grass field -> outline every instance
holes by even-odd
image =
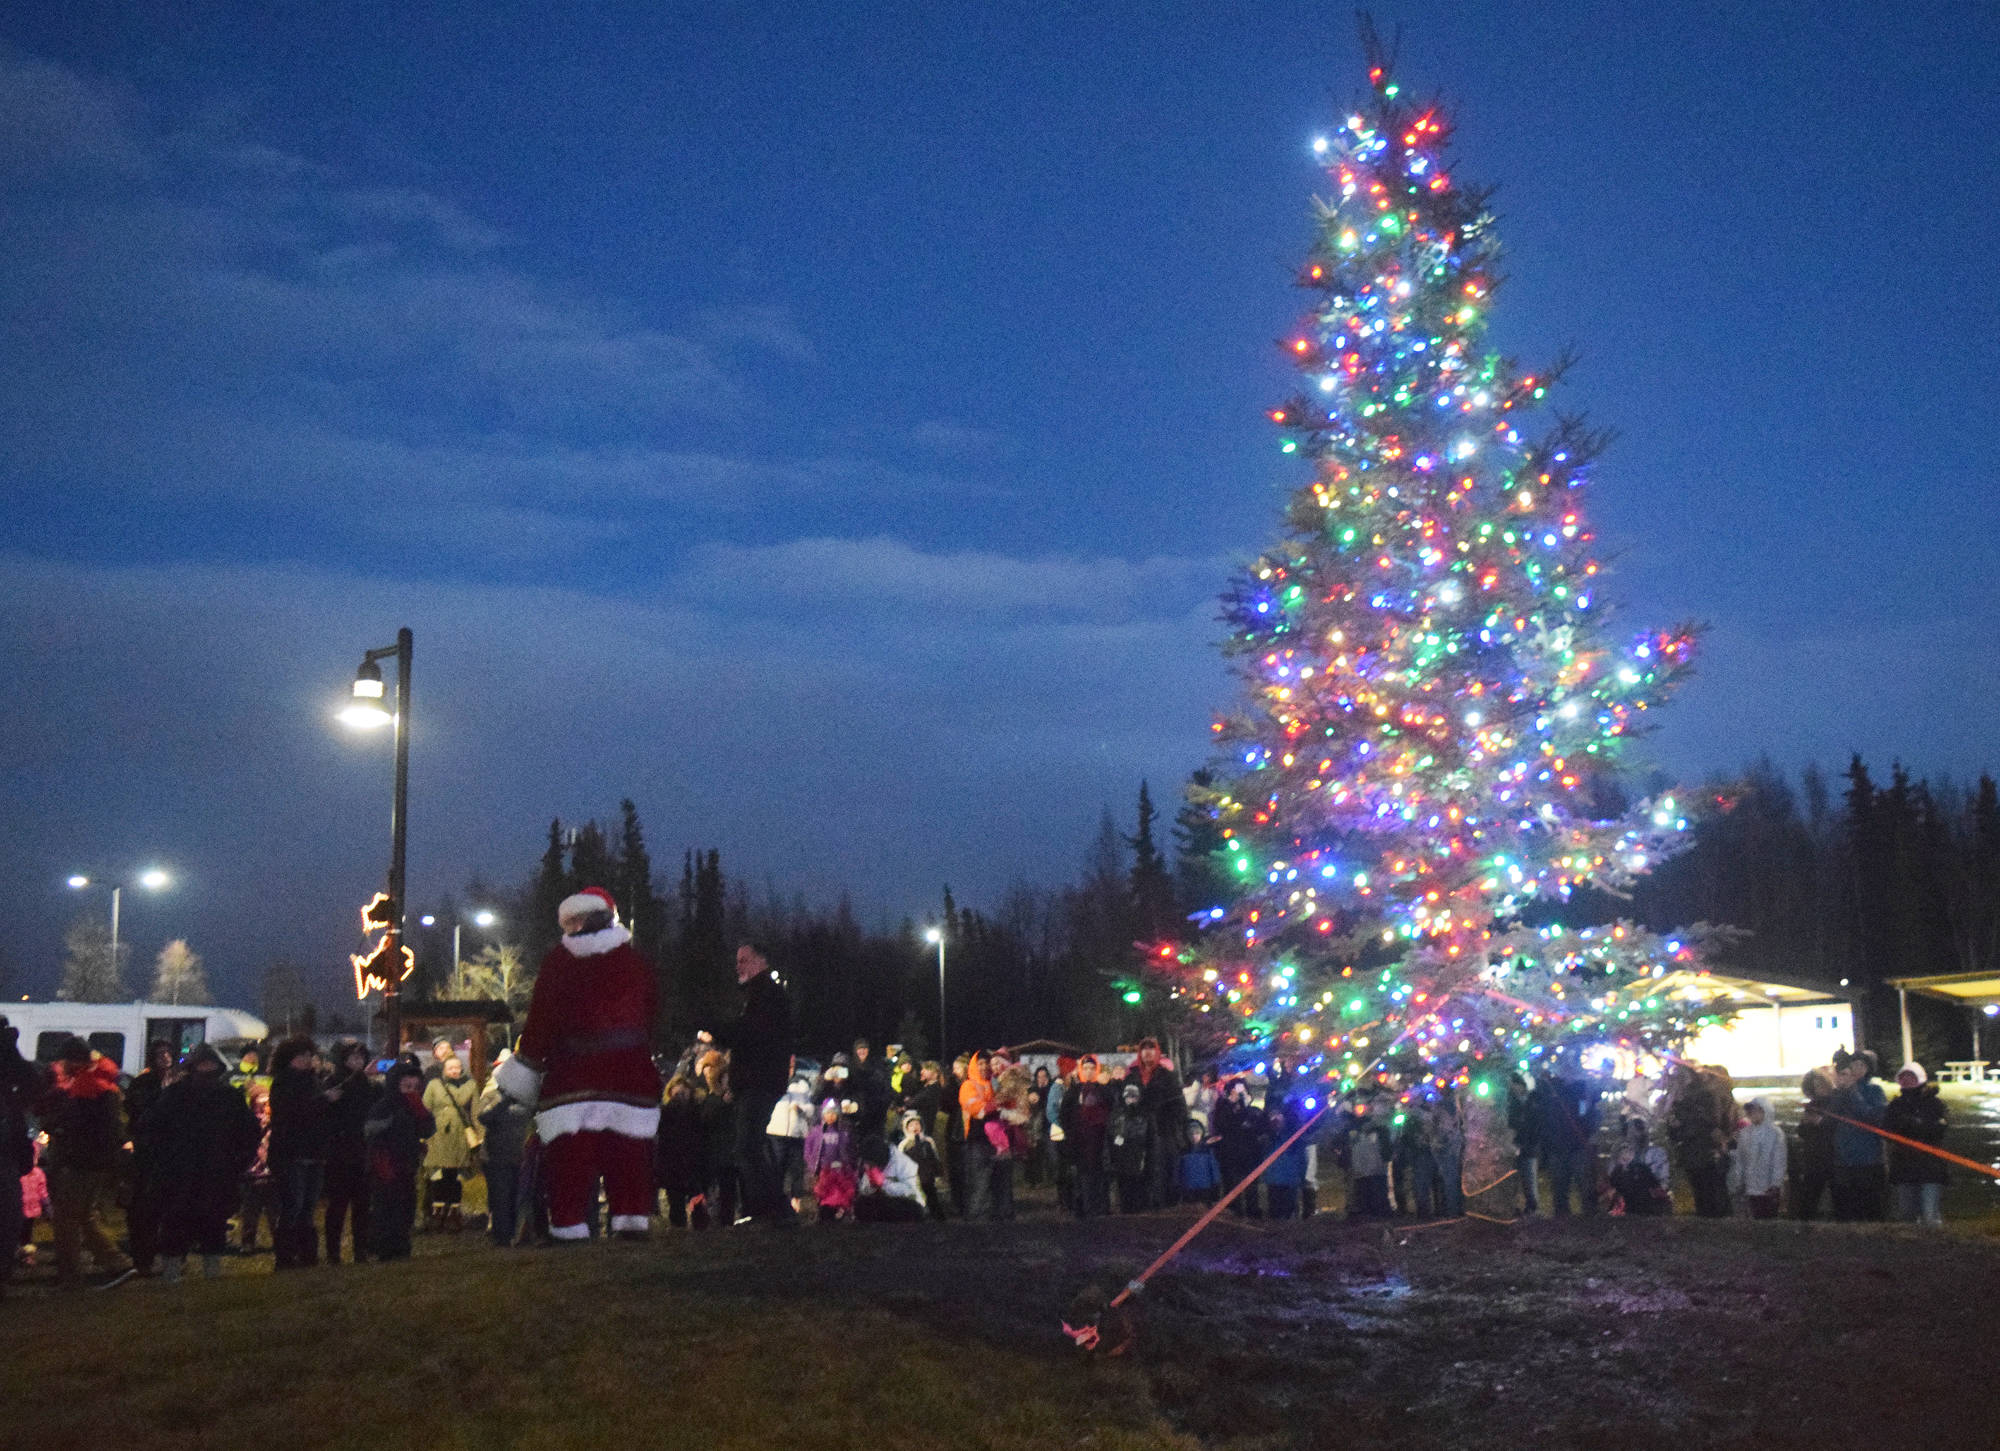
[[[1135,1350],[1116,1361],[1080,1358],[1059,1332],[1061,1312],[1081,1287],[1120,1285],[1188,1221],[1186,1212],[1078,1225],[1034,1209],[1011,1226],[805,1227],[790,1233],[732,1231],[548,1251],[493,1251],[476,1235],[425,1238],[412,1262],[270,1275],[265,1260],[232,1261],[224,1279],[61,1295],[30,1283],[0,1308],[0,1446],[44,1449],[90,1438],[103,1446],[534,1448],[1077,1448],[1538,1447],[1553,1451],[1817,1447],[1850,1443],[1967,1447],[2000,1446],[2000,1408],[1985,1391],[2000,1351],[1989,1322],[2000,1299],[2000,1240],[1983,1230],[1626,1220],[1412,1226],[1219,1222],[1142,1296]]]

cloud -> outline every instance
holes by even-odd
[[[17,182],[0,251],[0,445],[21,482],[112,487],[117,477],[88,477],[92,465],[123,458],[143,481],[173,475],[176,451],[208,455],[180,470],[176,488],[274,497],[276,481],[304,470],[253,473],[227,465],[231,446],[272,432],[437,450],[433,457],[480,451],[487,436],[509,436],[504,453],[570,459],[684,452],[692,424],[745,416],[756,392],[721,349],[741,340],[794,359],[811,356],[803,334],[774,306],[714,313],[684,333],[619,300],[588,296],[534,274],[503,234],[445,196],[356,177],[234,135],[166,131],[121,93],[59,66],[0,50],[0,179]]]
[[[917,612],[923,617],[1028,617],[1098,622],[1161,614],[1163,600],[1176,612],[1191,600],[1214,594],[1225,568],[1219,560],[1156,557],[1136,562],[1114,557],[1054,556],[1026,559],[989,551],[927,552],[895,538],[811,538],[764,546],[711,545],[702,550],[683,584],[696,597],[725,598],[752,582],[758,595],[812,607]]]
[[[922,422],[910,431],[907,441],[921,450],[961,461],[982,461],[996,458],[1012,451],[1011,440],[998,431],[966,425],[948,420],[936,419]]]
[[[424,582],[286,565],[84,566],[0,554],[0,589],[21,605],[0,617],[0,670],[37,688],[0,694],[10,811],[0,822],[0,875],[28,883],[57,862],[158,851],[193,883],[156,925],[190,937],[229,980],[250,985],[260,964],[280,951],[337,977],[355,896],[379,880],[387,764],[380,744],[344,738],[330,716],[361,652],[408,623],[416,634],[411,846],[414,889],[424,901],[480,872],[506,882],[526,872],[548,818],[604,814],[628,793],[640,803],[662,858],[682,843],[719,845],[732,871],[830,894],[845,885],[898,912],[931,893],[942,871],[973,901],[1044,862],[1049,841],[1085,841],[1103,801],[1125,802],[1144,773],[1160,788],[1204,751],[1207,711],[1226,690],[1201,611],[1165,596],[1148,609],[1119,594],[1164,564],[1119,571],[1108,561],[983,561],[868,549],[790,555],[792,594],[770,588],[770,556],[738,556],[741,572],[670,575],[646,598],[603,596],[580,565],[577,587]],[[896,622],[901,585],[867,600],[870,575],[855,559],[896,558],[926,579],[956,574],[986,581],[933,601],[917,627]],[[29,895],[24,956],[54,961],[68,901]],[[1033,584],[1096,579],[1102,599],[1031,608]],[[564,535],[580,522],[550,517],[535,524]]]
[[[54,178],[136,180],[150,173],[149,160],[128,132],[126,116],[130,102],[62,67],[34,58],[0,42],[0,178],[47,180]]]
[[[697,322],[703,336],[719,344],[746,344],[766,350],[792,362],[808,363],[816,360],[816,351],[810,339],[793,319],[788,309],[774,304],[709,309],[699,315]]]

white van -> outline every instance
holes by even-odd
[[[53,1062],[70,1036],[83,1038],[91,1047],[119,1064],[121,1072],[132,1076],[143,1070],[147,1043],[159,1039],[172,1045],[177,1056],[202,1043],[261,1041],[269,1035],[266,1023],[245,1011],[204,1005],[177,1005],[157,1002],[87,1003],[57,1001],[0,1003],[0,1016],[19,1029],[21,1053],[39,1063]]]

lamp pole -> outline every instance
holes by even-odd
[[[111,966],[114,975],[118,970],[121,935],[121,913],[123,882],[111,883],[110,942]],[[137,885],[157,892],[171,884],[170,874],[154,866],[143,872],[136,879]],[[68,877],[67,885],[74,890],[86,889],[96,883],[87,875],[78,874]]]
[[[948,1063],[946,1045],[947,1039],[946,1010],[946,941],[944,931],[941,927],[927,929],[925,934],[926,940],[936,945],[938,954],[939,1005],[940,1009],[940,1037],[938,1054],[940,1062]]]
[[[462,919],[455,917],[453,931],[453,955],[454,961],[453,984],[454,991],[462,991]],[[481,928],[489,928],[498,920],[496,914],[489,910],[482,909],[476,912],[473,917],[474,924]]]
[[[353,701],[343,716],[350,724],[365,727],[388,723],[393,724],[395,763],[391,831],[391,856],[385,910],[384,960],[391,965],[383,990],[383,1011],[388,1053],[396,1057],[401,1051],[400,965],[405,934],[408,768],[412,705],[411,690],[413,631],[404,626],[392,646],[367,650],[353,686]],[[382,703],[383,685],[378,662],[393,656],[397,664],[396,697],[392,713]]]

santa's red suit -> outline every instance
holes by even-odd
[[[602,1176],[613,1232],[646,1232],[656,1203],[653,1160],[663,1086],[651,1054],[657,987],[652,966],[630,945],[631,933],[615,920],[602,930],[566,936],[544,958],[515,1055],[496,1071],[496,1082],[507,1096],[537,1105],[536,1132],[543,1144],[551,1235],[558,1239],[585,1238],[593,1181]],[[594,887],[563,902],[560,917],[570,921],[586,912],[613,910],[609,893]]]

